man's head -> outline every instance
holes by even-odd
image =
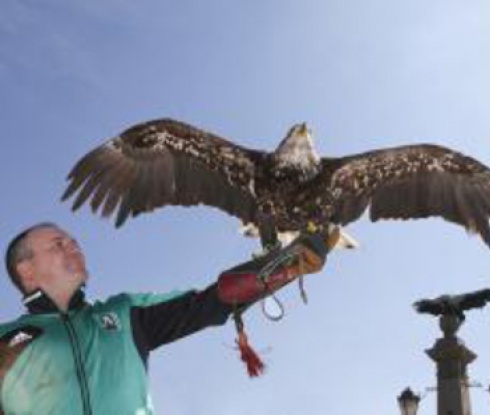
[[[22,293],[27,294],[31,293],[38,289],[42,290],[53,299],[70,297],[88,278],[84,257],[76,241],[66,232],[53,223],[39,223],[21,232],[10,243],[6,252],[6,266],[10,277],[13,283]]]

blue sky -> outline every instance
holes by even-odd
[[[0,155],[0,187],[4,195],[0,208],[0,250],[21,228],[40,220],[54,220],[77,236],[85,251],[92,276],[88,291],[90,298],[103,298],[119,292],[166,291],[176,288],[201,288],[214,281],[221,270],[248,259],[256,244],[237,235],[238,222],[213,209],[168,208],[133,220],[120,230],[84,209],[74,215],[58,200],[65,187],[65,177],[75,161],[89,150],[134,123],[165,116],[175,117],[255,148],[272,150],[293,123],[306,120],[315,133],[318,149],[323,154],[338,156],[380,147],[430,141],[460,150],[490,165],[490,4],[482,0],[319,1],[143,1],[115,0],[72,2],[57,0],[3,0],[0,6],[0,107],[2,115],[2,151]],[[490,255],[483,243],[457,227],[437,219],[406,223],[370,223],[366,218],[348,227],[361,244],[359,251],[333,253],[323,273],[308,277],[309,304],[304,306],[294,285],[281,292],[287,315],[279,324],[267,321],[256,306],[245,316],[250,337],[269,365],[267,373],[260,379],[248,380],[233,348],[233,324],[210,330],[160,349],[152,358],[150,373],[155,404],[160,414],[267,415],[273,412],[288,415],[397,413],[396,395],[408,385],[419,392],[435,384],[434,367],[423,351],[431,346],[438,335],[436,320],[415,314],[410,304],[421,298],[463,292],[490,286]],[[471,380],[490,384],[489,310],[472,312],[460,334],[479,357],[470,368]],[[17,294],[4,277],[1,281],[0,321],[12,319],[22,310]],[[490,395],[477,387],[472,390],[474,415],[488,413]],[[427,415],[435,411],[435,394],[429,392],[421,403],[420,415]]]

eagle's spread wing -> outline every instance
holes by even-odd
[[[100,208],[104,217],[110,216],[118,207],[116,226],[121,226],[128,217],[168,205],[179,205],[188,206],[202,204],[217,207],[248,222],[252,220],[255,212],[254,178],[256,161],[262,155],[257,151],[245,149],[217,136],[178,121],[167,119],[163,119],[137,125],[127,130],[88,153],[77,163],[68,176],[70,183],[62,198],[64,201],[78,191],[72,210],[78,209],[88,199],[94,212]]]
[[[435,299],[424,299],[420,300],[413,304],[413,305],[417,312],[429,314],[437,316],[442,315],[446,311],[447,307],[447,302],[442,301],[442,299],[439,298]]]
[[[323,159],[324,168],[320,181],[330,189],[334,198],[335,207],[333,217],[334,222],[346,224],[359,218],[366,208],[370,206],[370,217],[373,222],[379,219],[401,219],[422,218],[437,216],[462,225],[467,229],[479,233],[486,243],[490,246],[490,231],[488,222],[490,214],[490,171],[486,166],[471,158],[446,148],[434,145],[423,144],[369,152],[354,156],[333,160]]]
[[[414,306],[417,311],[421,313],[426,313],[438,316],[439,315],[454,313],[459,315],[464,318],[463,312],[471,309],[484,307],[490,300],[490,289],[483,289],[477,291],[453,296],[449,295],[444,295],[434,299],[423,299],[416,302]]]
[[[459,305],[462,310],[466,310],[474,308],[481,308],[485,306],[490,300],[490,289],[483,289],[474,292],[462,295],[459,301]]]

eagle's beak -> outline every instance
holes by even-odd
[[[309,132],[308,127],[306,122],[303,122],[300,126],[299,131],[298,131],[300,136],[304,136],[302,137],[307,138],[309,134]]]

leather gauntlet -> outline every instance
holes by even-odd
[[[288,246],[278,251],[272,252],[262,257],[255,259],[223,272],[218,279],[218,295],[221,301],[228,304],[239,305],[250,304],[273,293],[302,275],[315,273],[321,270],[325,262],[327,253],[329,249],[331,236],[327,239],[319,233],[309,234],[301,235]]]
[[[217,284],[218,297],[223,302],[233,306],[233,316],[238,334],[237,343],[241,359],[246,365],[249,376],[254,377],[259,376],[263,371],[265,366],[259,356],[250,345],[244,329],[242,314],[245,309],[255,302],[273,293],[302,275],[320,271],[325,263],[327,253],[339,241],[341,231],[337,228],[326,237],[319,233],[307,233],[300,236],[288,246],[278,251],[274,251],[264,256],[245,263],[224,272],[219,276]]]

